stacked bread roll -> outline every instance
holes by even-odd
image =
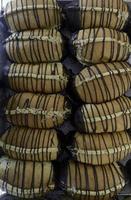
[[[81,28],[75,36],[73,34],[73,45],[76,58],[83,65],[83,69],[74,77],[74,89],[77,95],[83,103],[78,109],[75,114],[75,124],[77,128],[77,132],[74,137],[74,156],[75,162],[70,162],[68,167],[67,190],[73,193],[76,198],[83,199],[89,199],[93,200],[98,199],[110,200],[122,189],[125,184],[124,178],[117,163],[125,157],[131,152],[131,141],[126,130],[131,128],[130,117],[131,119],[131,100],[123,95],[131,86],[131,68],[127,61],[129,54],[129,50],[130,46],[129,39],[126,33],[119,31],[123,28],[125,21],[125,17],[128,16],[127,5],[122,0],[118,1],[101,1],[89,1],[80,0],[79,2],[81,11],[80,26]]]
[[[54,189],[54,171],[52,161],[57,159],[58,153],[60,147],[57,135],[56,127],[64,123],[70,114],[70,109],[68,101],[61,93],[66,88],[68,80],[67,74],[61,62],[63,54],[64,46],[63,40],[59,31],[58,30],[61,24],[61,10],[57,4],[56,0],[43,1],[43,0],[34,1],[30,0],[26,1],[13,0],[8,2],[4,15],[12,33],[5,41],[5,48],[11,62],[7,74],[7,78],[10,88],[17,93],[10,98],[6,107],[6,115],[7,119],[12,125],[2,136],[0,139],[0,144],[7,156],[0,159],[0,186],[8,193],[14,196],[28,199],[42,196],[50,189]]]
[[[89,1],[81,0],[77,0],[79,1],[75,1],[75,3],[72,2],[73,5],[69,5],[65,6],[64,11],[65,11],[68,22],[70,28],[74,26],[74,30],[85,29],[99,27],[104,27],[112,29],[122,30],[129,15],[127,5],[125,4],[123,4],[123,0],[115,1],[110,0],[106,1],[88,0]],[[78,21],[75,21],[73,17],[75,16],[74,9],[76,13],[77,12],[76,18],[77,16]],[[71,16],[70,14],[71,12]]]

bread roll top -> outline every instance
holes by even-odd
[[[124,178],[120,170],[118,164],[114,163],[110,165],[99,166],[95,166],[84,164],[72,162],[70,162],[68,168],[67,190],[71,192],[75,195],[80,197],[84,196],[83,199],[87,197],[88,200],[89,196],[91,199],[96,198],[96,196],[100,199],[107,197],[111,197],[118,193],[124,186],[125,184]]]
[[[68,80],[68,77],[62,64],[60,63],[43,63],[34,65],[32,64],[14,64],[16,63],[12,64],[11,65],[9,69],[8,76],[9,86],[14,90],[20,92],[38,92],[47,94],[52,93],[57,93],[62,91],[66,88]]]
[[[122,0],[116,1],[118,0],[111,1],[113,0],[108,0],[103,2],[102,0],[96,1],[98,0],[87,0],[89,1],[83,0],[79,0],[81,23],[81,29],[89,28],[92,27],[92,28],[97,27],[106,27],[110,28],[117,29],[121,30],[123,27],[129,15],[128,10],[127,4]]]
[[[49,187],[54,189],[53,176],[53,167],[51,163],[49,162],[41,163],[43,162],[36,162],[22,161],[9,159],[8,157],[2,157],[0,160],[0,184],[1,188],[5,190],[8,194],[19,197],[24,198],[30,198],[39,197],[49,190]]]
[[[77,36],[75,40],[74,38],[73,41],[74,48],[76,52],[76,56],[79,61],[84,64],[91,63],[104,63],[118,61],[123,61],[127,59],[129,55],[130,49],[130,44],[129,39],[126,33],[120,32],[113,29],[103,28],[94,28],[90,29],[81,30],[79,31]]]
[[[114,63],[98,64],[90,66],[91,67],[86,67],[77,75],[76,75],[74,83],[74,87],[78,95],[83,102],[88,103],[101,103],[115,99],[118,97],[122,96],[130,87],[131,83],[131,69],[129,64],[125,62],[116,62]]]
[[[94,134],[80,134],[78,131],[75,135],[74,140],[74,151],[76,152],[75,156],[76,160],[81,162],[84,163],[95,165],[102,165],[120,161],[121,160],[123,159],[130,153],[131,149],[131,141],[127,132],[125,131],[122,132]]]
[[[80,131],[81,132],[93,133],[116,132],[123,131],[130,128],[131,126],[130,118],[131,116],[131,100],[127,97],[123,96],[119,98],[118,98],[115,100],[108,102],[100,104],[86,104],[80,107],[77,111],[75,115],[75,119],[76,125]]]
[[[57,157],[60,145],[57,136],[57,132],[53,129],[48,130],[40,129],[33,129],[25,127],[12,127],[9,129],[1,136],[0,141],[0,145],[6,154],[11,158],[21,160],[41,161],[49,161],[57,159]]]
[[[46,129],[55,127],[61,125],[64,121],[64,120],[68,118],[71,112],[68,101],[67,102],[66,97],[65,97],[59,94],[45,95],[36,94],[30,93],[18,93],[10,98],[6,109],[6,114],[8,121],[12,123],[14,125],[22,126],[26,126],[32,128],[42,128]]]
[[[6,6],[4,15],[7,22],[11,30],[16,31],[27,30],[41,28],[56,28],[60,26],[61,24],[61,10],[58,5],[56,0],[51,0],[45,1],[39,0],[35,1],[29,0],[27,1],[23,0],[19,1],[15,0],[9,0]]]
[[[37,29],[30,31],[31,30],[20,32],[16,32],[14,33],[6,39],[6,51],[11,61],[21,64],[22,63],[29,63],[36,64],[44,62],[58,62],[62,59],[63,43],[62,38],[59,32],[55,29]]]

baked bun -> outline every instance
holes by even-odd
[[[31,63],[36,64],[44,62],[59,62],[62,58],[63,44],[62,39],[60,34],[57,30],[53,29],[48,30],[46,29],[35,29],[37,30],[18,32],[14,33],[7,38],[5,46],[6,46],[6,51],[11,61],[15,62],[16,63]]]
[[[90,29],[80,30],[77,35],[77,36],[74,40],[73,38],[74,51],[75,49],[77,59],[82,63],[86,64],[91,63],[104,63],[118,61],[123,61],[127,59],[128,59],[129,54],[130,42],[128,37],[126,33],[116,31],[116,30],[105,28],[93,28],[95,29]]]
[[[74,139],[74,145],[75,155],[75,159],[79,162],[95,165],[103,165],[115,162],[117,162],[125,158],[131,151],[131,141],[127,132],[125,131],[121,132],[110,133],[92,134],[81,134],[78,132],[75,134]]]
[[[53,93],[57,93],[62,91],[66,88],[68,80],[68,78],[67,74],[64,69],[63,65],[60,63],[43,63],[34,65],[32,64],[17,64],[13,63],[15,64],[11,64],[8,74],[8,80],[10,88],[16,91],[21,92],[35,92],[48,94]]]
[[[50,187],[51,188],[54,189],[53,174],[53,167],[51,163],[52,162],[38,162],[22,161],[9,159],[8,157],[2,157],[0,160],[0,186],[6,193],[17,197],[29,199],[30,198],[40,197],[44,195],[44,193],[48,191]]]
[[[110,101],[125,94],[131,86],[131,68],[129,64],[125,62],[116,62],[114,63],[98,64],[90,66],[85,68],[77,75],[76,75],[74,83],[74,88],[76,91],[79,97],[83,102],[88,103],[102,103],[108,101]]]
[[[39,161],[44,162],[42,161],[47,161],[56,160],[57,158],[58,153],[59,149],[59,144],[57,136],[57,132],[53,129],[48,130],[40,129],[32,129],[24,127],[12,127],[9,129],[1,136],[0,141],[0,145],[5,153],[7,155],[11,158],[13,159],[20,160]]]
[[[27,30],[41,28],[56,28],[60,26],[61,24],[61,10],[58,5],[56,0],[50,0],[46,1],[40,0],[35,1],[29,0],[28,1],[22,0],[21,1],[15,0],[9,0],[6,6],[4,15],[7,22],[11,30],[16,31]]]
[[[73,26],[75,30],[82,29],[100,27],[105,27],[115,29],[122,30],[127,20],[129,15],[128,11],[128,7],[126,3],[122,0],[116,1],[118,0],[108,0],[104,1],[100,0],[99,1],[95,0],[79,0],[76,2],[75,0],[74,6],[71,7],[69,3],[69,7],[67,4],[66,14],[68,22],[68,23],[72,29]],[[79,19],[74,20],[74,15]],[[78,1],[78,6],[77,4]]]
[[[94,200],[99,199],[104,200],[108,200],[110,199],[121,191],[125,184],[124,178],[120,170],[118,165],[115,163],[108,165],[96,166],[78,163],[72,162],[70,162],[68,168],[67,188],[67,191],[73,193],[74,195],[74,199],[85,200],[89,200],[87,199]]]
[[[108,133],[116,132],[120,132],[131,128],[131,99],[130,99],[127,97],[121,96],[123,97],[118,98],[115,100],[108,102],[100,104],[87,104],[83,105],[76,111],[75,118],[75,123],[77,127],[80,132],[93,133],[101,133],[110,132]]]
[[[65,97],[59,94],[45,95],[36,94],[30,93],[20,93],[15,95],[10,98],[7,105],[6,112],[7,119],[11,124],[19,126],[25,126],[31,128],[38,128],[47,129],[55,127],[60,125],[63,124],[64,120],[66,120],[71,112],[67,101]]]

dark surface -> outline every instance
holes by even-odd
[[[22,200],[24,199],[13,197],[15,196],[12,196],[5,194],[6,195],[2,195],[2,198],[1,196],[0,200]],[[45,200],[47,199],[41,198],[37,198],[39,199],[34,198],[36,199],[29,199],[32,200]]]
[[[65,193],[66,192],[60,191],[52,191],[48,193],[46,193],[48,194],[44,196],[46,197],[34,199],[31,200],[73,200],[73,198]],[[21,200],[23,199],[13,197],[9,195],[5,195],[7,194],[3,195],[0,199],[1,200]]]
[[[131,183],[128,183],[121,192],[118,196],[118,200],[126,200],[127,197],[131,197]]]
[[[129,17],[125,26],[124,30],[128,35],[130,39],[131,42],[131,2],[125,2],[128,4],[129,12]]]

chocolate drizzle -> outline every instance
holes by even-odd
[[[17,63],[25,63],[30,64],[28,63],[36,64],[44,62],[58,62],[62,59],[63,45],[62,39],[60,34],[57,30],[53,29],[48,29],[50,30],[44,29],[37,29],[37,30],[18,32],[20,33],[13,33],[10,37],[6,39],[6,45],[5,43],[7,53],[10,59],[11,60]]]
[[[80,24],[81,29],[92,28],[101,27],[114,28],[118,30],[120,30],[123,28],[128,17],[128,10],[127,6],[124,2],[120,0],[114,1],[110,0],[106,1],[92,0],[79,0],[79,5],[80,13],[79,15],[81,23]],[[72,10],[73,12],[73,9]],[[77,27],[76,28],[77,30]]]
[[[123,62],[119,63],[117,62],[115,63],[96,64],[96,65],[84,68],[75,78],[74,84],[74,88],[79,96],[81,100],[82,100],[86,103],[101,103],[115,99],[123,94],[130,88],[131,84],[131,71],[130,66],[127,62]]]
[[[68,106],[66,98],[63,96],[58,94],[54,95],[42,95],[30,93],[19,93],[10,98],[10,99],[7,106],[6,113],[7,118],[9,122],[10,122],[14,125],[21,126],[26,126],[32,128],[38,128],[47,129],[59,126],[59,125],[63,124],[64,120],[68,118],[71,112],[70,108]]]
[[[112,133],[94,134],[84,134],[76,133],[76,135],[74,137],[74,151],[72,147],[72,151],[75,159],[76,160],[79,162],[95,165],[103,165],[119,161],[125,158],[131,150],[131,144],[130,139],[127,133],[128,132],[115,132],[117,133]]]
[[[35,92],[44,93],[57,93],[62,91],[66,88],[68,80],[68,77],[61,63],[42,63],[37,65],[27,64],[12,64],[10,67],[8,74],[8,78],[9,84],[12,89],[16,91],[28,92],[32,92],[37,93]]]
[[[4,15],[9,27],[10,27],[11,30],[16,31],[26,30],[35,29],[40,28],[38,29],[47,28],[59,28],[61,24],[61,10],[58,5],[56,0],[48,0],[43,2],[42,0],[22,0],[18,1],[17,0],[13,1],[9,1],[9,2],[6,7]]]
[[[90,165],[72,162],[70,162],[68,166],[68,172],[67,191],[72,193],[74,198],[78,198],[82,200],[89,198],[94,200],[97,199],[99,200],[102,199],[104,200],[108,198],[111,198],[119,192],[124,185],[124,177],[123,177],[117,164],[115,163],[109,165],[97,166]]]
[[[76,56],[79,61],[83,64],[94,63],[104,63],[118,61],[123,61],[127,59],[129,55],[129,51],[130,46],[129,39],[126,33],[119,32],[115,30],[111,29],[103,28],[95,28],[93,29],[89,29],[81,30],[78,32],[77,39],[73,39],[73,44],[76,52]]]
[[[75,116],[75,121],[76,125],[81,132],[92,133],[96,133],[113,132],[117,132],[125,130],[130,128],[131,107],[131,103],[129,98],[123,96],[119,98],[118,98],[115,100],[108,102],[100,104],[86,104],[79,108]],[[79,124],[78,122],[79,120]]]
[[[0,145],[5,152],[10,158],[19,160],[23,160],[40,161],[38,162],[45,161],[49,161],[57,159],[57,157],[59,149],[59,144],[56,131],[52,129],[48,130],[38,129],[33,129],[18,127],[12,127],[6,131],[4,135],[3,134],[0,141]]]
[[[0,180],[0,184],[2,187],[2,189],[6,190],[7,193],[12,195],[15,196],[23,198],[32,198],[41,197],[46,192],[49,190],[49,186],[52,190],[54,188],[53,177],[53,170],[52,172],[53,167],[51,163],[49,162],[41,163],[43,162],[18,161],[20,160],[11,160],[7,158],[1,158],[0,168],[1,170]]]

